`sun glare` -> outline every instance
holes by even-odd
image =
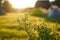
[[[9,0],[9,1],[12,5],[14,8],[23,8],[30,7],[34,7],[35,3],[37,0]]]

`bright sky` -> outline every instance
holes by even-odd
[[[34,7],[35,6],[35,2],[38,0],[9,0],[9,1],[12,5],[14,8],[23,8],[30,7]],[[54,0],[49,0],[52,1]]]
[[[53,1],[55,0],[51,0],[49,1]]]
[[[9,0],[11,4],[12,4],[14,8],[23,8],[30,7],[34,7],[35,3],[37,0]]]

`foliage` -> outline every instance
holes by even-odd
[[[45,21],[45,19],[42,18],[38,18],[38,17],[31,16],[27,14],[21,14],[19,15],[19,14],[11,14],[11,13],[6,15],[6,16],[0,16],[0,40],[60,40],[60,24],[57,23],[52,23],[52,22]],[[4,26],[2,26],[4,24]],[[7,25],[6,24],[7,23]],[[13,16],[14,15],[14,16]],[[19,16],[20,16],[20,17]],[[18,19],[17,19],[18,18]],[[17,19],[17,20],[16,19]],[[17,25],[18,24],[18,25]]]
[[[4,1],[3,5],[3,9],[7,12],[10,12],[12,9],[12,7],[10,3],[8,2],[10,1]]]
[[[23,30],[27,32],[29,39],[29,40],[59,40],[59,34],[56,32],[56,27],[54,31],[52,30],[52,28],[48,28],[49,26],[46,25],[45,23],[42,23],[39,26],[36,26],[36,27],[35,26],[32,26],[32,24],[31,23],[29,23],[29,21],[28,21],[28,15],[25,14],[27,16],[24,16],[26,18],[22,19],[23,22],[23,26],[21,26],[23,31]],[[19,20],[17,20],[20,26],[21,25],[21,23],[19,23]],[[37,32],[37,34],[35,34],[35,31]],[[53,32],[53,34],[51,34]],[[38,34],[38,36],[36,36]],[[32,28],[30,29],[30,28]],[[20,20],[21,21],[21,20]],[[27,21],[28,21],[28,22]],[[32,31],[33,30],[33,31]]]
[[[0,7],[1,9],[2,0],[0,0]]]
[[[34,8],[31,12],[30,15],[39,17],[43,17],[44,15],[42,11],[38,8]]]
[[[23,23],[20,22],[21,20],[19,22],[19,17],[17,20],[19,24],[22,28],[22,30],[26,31],[28,35],[29,40],[35,40],[36,39],[33,28],[31,28],[31,23],[28,22],[28,15],[26,13],[24,19],[22,19],[22,21]],[[22,24],[22,25],[21,26],[21,24]]]
[[[51,32],[50,28],[47,28],[47,27],[44,23],[39,26],[41,27],[38,27],[39,37],[39,39],[37,40],[49,40],[50,38],[50,32]]]
[[[60,0],[54,0],[56,1],[60,1]]]

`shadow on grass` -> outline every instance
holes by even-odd
[[[50,18],[46,17],[45,19],[50,22],[59,23],[60,23],[60,18]]]

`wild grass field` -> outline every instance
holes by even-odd
[[[21,13],[7,13],[6,15],[2,16],[0,16],[0,40],[60,40],[60,24],[55,22],[54,24],[54,22],[50,22],[43,18],[31,16],[29,14]]]

